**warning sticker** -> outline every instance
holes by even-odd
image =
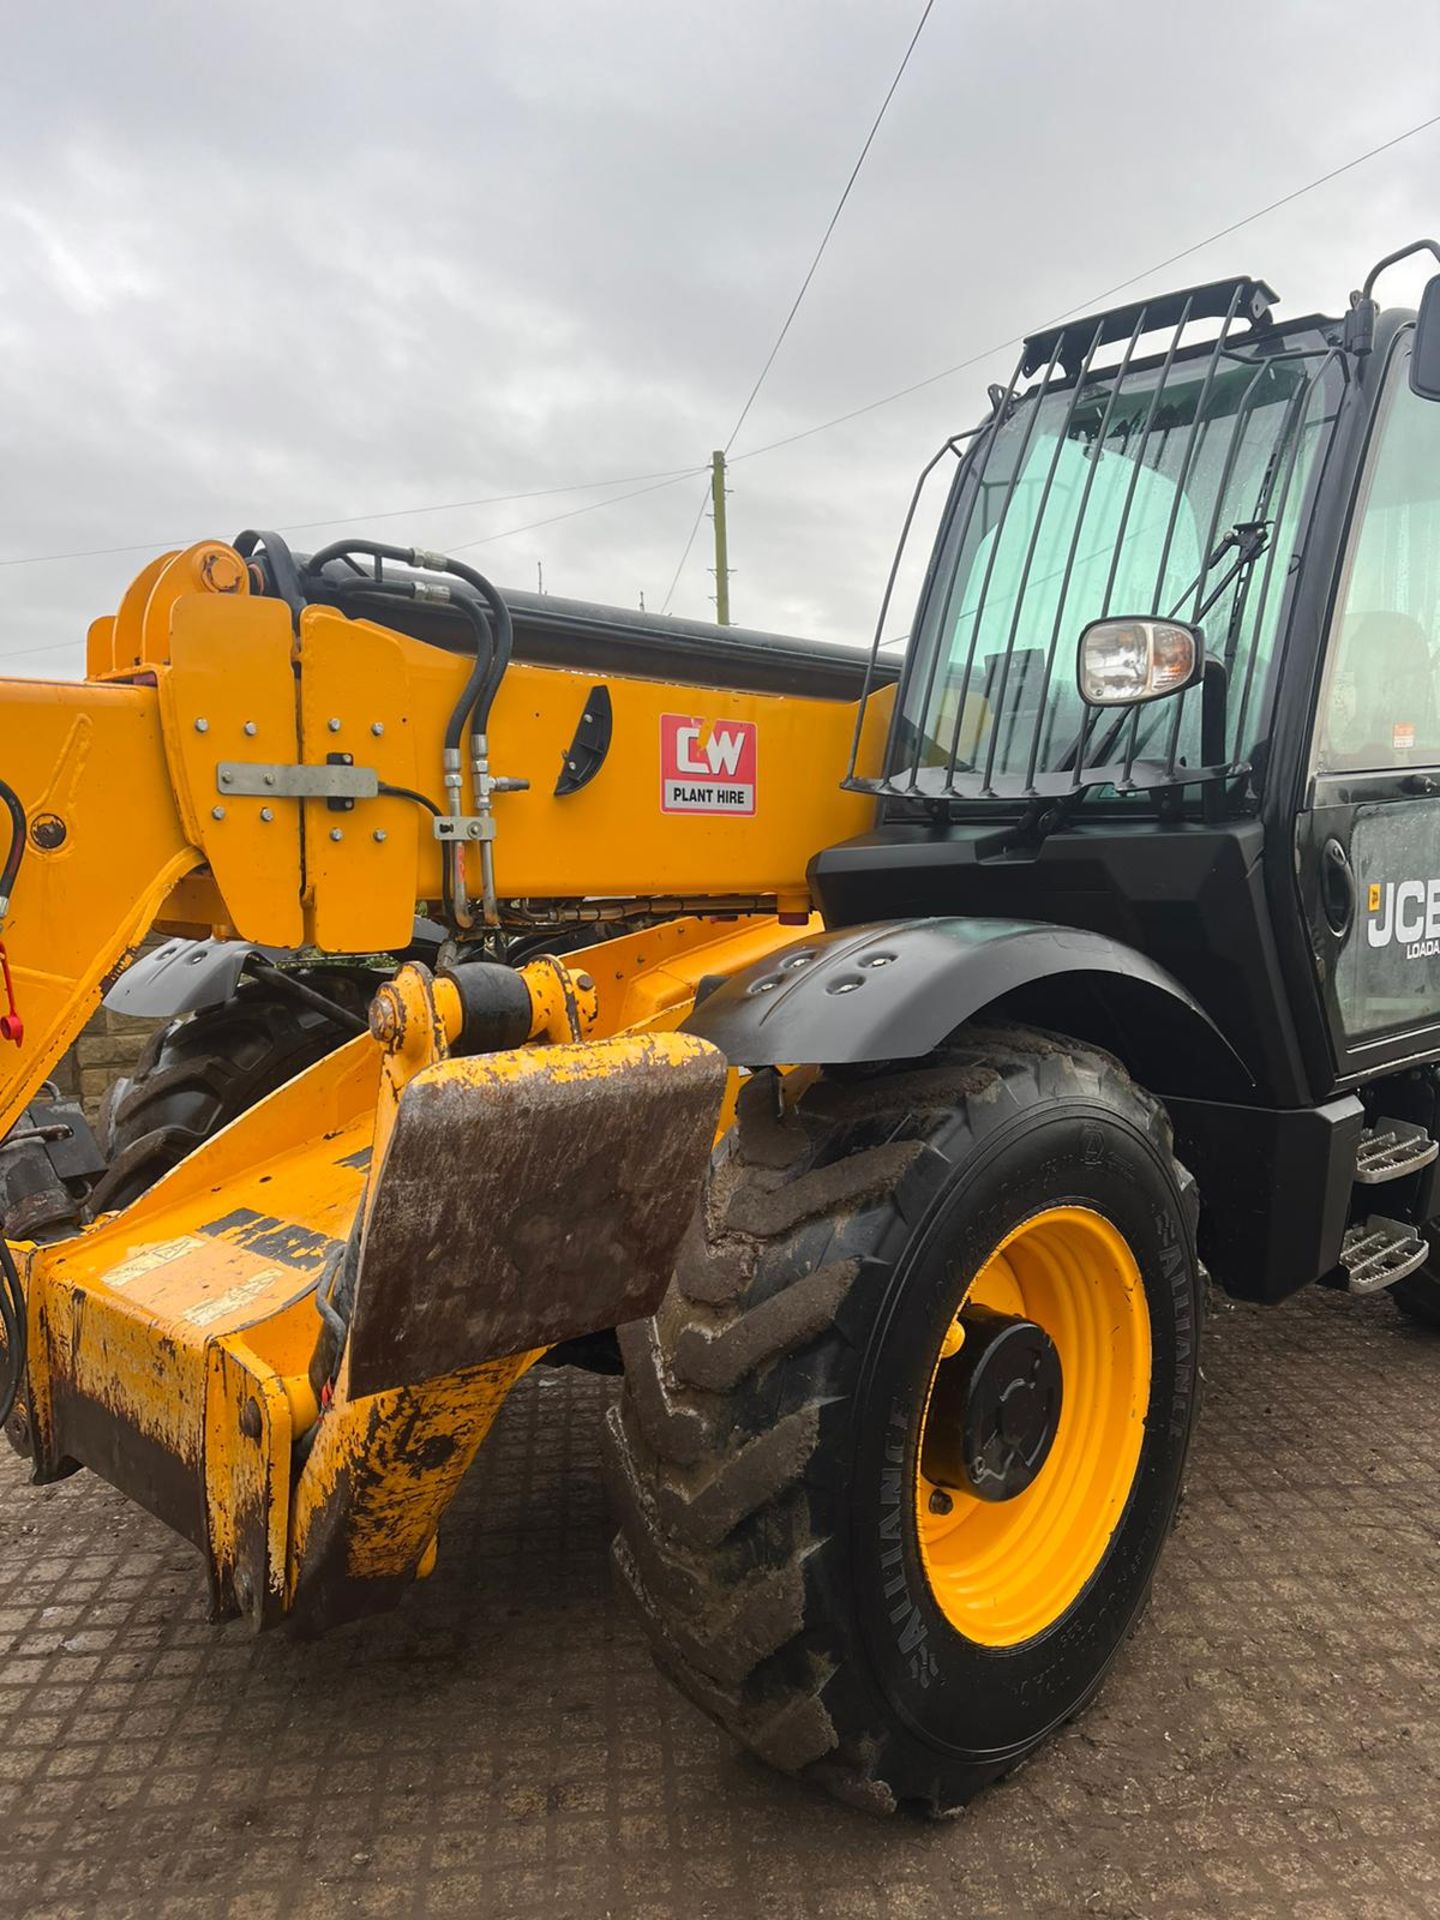
[[[716,814],[754,814],[756,810],[757,729],[754,721],[709,721],[699,717],[661,714],[661,806],[663,811]]]
[[[107,1289],[120,1289],[172,1262],[205,1254],[210,1250],[207,1242],[198,1236],[183,1235],[178,1238],[152,1243],[128,1259],[113,1266],[105,1274],[104,1279]]]

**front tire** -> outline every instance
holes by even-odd
[[[918,1068],[818,1078],[787,1111],[772,1073],[746,1083],[736,1128],[717,1152],[704,1207],[656,1319],[622,1330],[627,1382],[607,1427],[607,1451],[620,1526],[615,1559],[662,1665],[686,1692],[762,1758],[872,1810],[951,1811],[1024,1758],[1093,1694],[1142,1606],[1178,1501],[1198,1382],[1199,1285],[1192,1183],[1173,1158],[1165,1114],[1108,1056],[1027,1029],[970,1033]],[[970,1319],[989,1308],[1049,1337],[1070,1368],[1050,1449],[1023,1490],[1001,1503],[964,1496],[981,1522],[975,1546],[940,1551],[928,1413],[962,1307]],[[1068,1546],[1058,1515],[1080,1515]]]

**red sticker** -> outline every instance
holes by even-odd
[[[661,808],[666,812],[754,815],[756,807],[757,728],[753,721],[709,721],[701,717],[661,714]]]

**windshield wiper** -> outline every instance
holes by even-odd
[[[1182,608],[1198,592],[1209,575],[1228,553],[1236,552],[1232,564],[1196,609],[1192,624],[1198,625],[1223,596],[1242,570],[1249,568],[1268,546],[1272,523],[1265,520],[1237,521],[1220,540],[1195,577],[1187,586],[1166,618],[1178,620]],[[1112,726],[1092,757],[1094,765],[1105,765],[1126,723],[1137,714],[1138,708],[1132,704],[1118,709]],[[1057,763],[1056,772],[1073,771],[1084,750],[1089,734],[1088,715],[1079,732]]]

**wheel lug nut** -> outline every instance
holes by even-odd
[[[949,1493],[940,1488],[934,1488],[929,1497],[929,1509],[932,1514],[943,1515],[950,1513],[953,1507],[953,1501]]]

